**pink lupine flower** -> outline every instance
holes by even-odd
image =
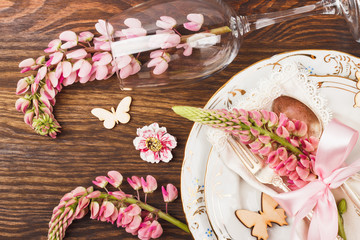
[[[162,186],[162,193],[164,201],[165,202],[167,203],[172,202],[178,197],[178,191],[176,187],[172,184],[167,184],[166,188],[166,190],[164,186]]]
[[[67,53],[66,56],[67,59],[81,59],[85,58],[88,54],[85,50],[86,49],[78,49]]]
[[[91,41],[93,39],[94,35],[95,34],[90,33],[92,32],[86,31],[85,32],[81,32],[79,35],[78,40],[80,42],[86,43]]]
[[[142,188],[141,181],[141,179],[140,178],[136,176],[132,176],[131,178],[127,178],[127,180],[130,185],[134,190],[138,190]]]
[[[127,18],[126,20],[125,18],[124,24],[129,28],[119,31],[115,32],[115,36],[118,37],[128,39],[136,37],[145,36],[147,33],[147,31],[143,28],[141,23],[138,19],[134,18]]]
[[[176,20],[174,18],[167,16],[161,16],[159,21],[158,19],[156,22],[156,26],[157,26],[164,29],[173,29],[176,25]]]
[[[105,23],[107,22],[101,19],[97,21],[99,22],[95,24],[95,27],[96,29],[101,35],[106,36],[110,35],[111,36],[114,32],[113,26],[109,23]]]
[[[78,41],[78,38],[75,32],[71,31],[65,31],[60,34],[59,39],[63,41],[66,41],[66,43],[62,44],[61,47],[63,49],[68,49],[73,47],[77,45]]]
[[[27,71],[32,70],[32,68],[35,64],[35,60],[33,58],[29,58],[27,59],[26,59],[19,63],[19,68],[22,68],[21,73],[27,72]]]
[[[157,123],[153,123],[152,125],[146,126],[137,129],[137,133],[138,137],[133,140],[134,147],[135,145],[136,150],[140,150],[140,157],[145,161],[152,163],[158,163],[161,161],[165,162],[169,162],[172,158],[171,150],[176,147],[176,139],[171,135],[167,131],[165,127],[160,128]]]
[[[163,230],[159,222],[155,220],[152,222],[148,221],[144,222],[140,225],[140,230],[139,228],[138,235],[139,239],[144,240],[148,240],[152,238],[158,238],[162,235],[163,231]]]
[[[184,48],[183,55],[186,56],[190,56],[192,53],[192,48],[189,44],[185,43],[183,44],[179,44],[175,47],[178,48]]]
[[[49,100],[54,98],[56,94],[56,92],[52,85],[50,85],[50,88],[46,83],[40,90],[40,94],[46,96]]]
[[[152,47],[159,47],[163,49],[165,49],[175,47],[181,42],[181,37],[177,34],[176,34],[172,31],[166,31],[164,32],[155,34],[157,35],[152,35],[150,39],[149,40],[149,46]]]
[[[54,39],[56,40],[52,40],[48,45],[48,48],[45,49],[44,52],[49,53],[51,53],[59,50],[61,46],[61,40],[59,39]]]
[[[115,207],[113,203],[106,200],[104,200],[100,208],[99,214],[98,216],[98,220],[104,221],[108,221],[107,220],[114,212]]]
[[[120,200],[127,197],[131,197],[131,195],[129,195],[122,191],[116,191],[114,192],[109,192],[109,195],[111,195],[115,197]]]
[[[94,185],[95,185],[101,188],[105,188],[108,183],[106,177],[104,176],[99,176],[95,178],[95,181],[92,181]]]
[[[28,110],[24,115],[24,122],[28,125],[32,126],[34,115],[35,114],[33,110]]]
[[[191,31],[199,31],[204,21],[204,16],[201,14],[196,14],[192,13],[187,15],[187,19],[191,22],[187,22],[183,24],[184,28],[185,28]]]
[[[91,219],[97,219],[99,215],[100,206],[98,202],[96,201],[92,201],[90,205]]]
[[[47,67],[45,66],[44,66],[39,69],[37,74],[35,78],[35,83],[38,84],[46,75],[47,71]]]
[[[47,65],[48,68],[51,65],[55,65],[59,63],[63,58],[64,54],[61,52],[55,52],[51,54],[50,57],[50,58],[46,65]]]
[[[81,196],[87,193],[87,190],[83,187],[79,187],[75,188],[74,190],[72,190],[71,194],[72,192],[73,197]]]
[[[29,79],[27,78],[23,78],[18,81],[16,90],[16,94],[22,94],[26,92],[29,88],[29,81],[28,83]]]
[[[101,192],[97,190],[95,191],[94,191],[87,195],[86,197],[90,199],[93,198],[98,198],[101,194]]]
[[[157,189],[157,183],[156,179],[152,176],[151,175],[147,175],[146,180],[146,182],[144,178],[141,178],[141,182],[144,193],[151,193]]]
[[[79,70],[77,74],[80,77],[85,77],[89,75],[92,69],[92,66],[87,60],[81,59],[74,63],[72,70],[73,72]]]
[[[109,183],[116,188],[118,188],[121,184],[123,180],[123,176],[117,171],[109,171],[108,174],[109,178],[107,177],[105,177],[108,182]]]
[[[147,65],[148,68],[156,66],[155,67],[152,72],[156,75],[163,74],[161,73],[165,72],[168,67],[168,63],[170,60],[170,54],[167,53],[162,50],[156,50],[158,51],[151,52],[150,57],[152,59]]]
[[[16,101],[15,106],[16,110],[20,111],[24,113],[25,113],[27,109],[31,103],[32,102],[28,99],[21,97],[23,98],[20,98]]]

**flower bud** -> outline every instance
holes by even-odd
[[[337,206],[338,208],[338,210],[341,215],[345,213],[347,210],[347,203],[345,199],[341,199]]]
[[[166,189],[166,191],[163,185],[162,188],[162,192],[163,198],[166,203],[174,201],[178,196],[178,191],[176,187],[172,184],[167,184]]]

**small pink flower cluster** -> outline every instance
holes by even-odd
[[[94,191],[92,187],[86,189],[82,187],[78,187],[69,193],[65,194],[60,201],[59,205],[54,208],[52,217],[49,226],[48,239],[62,239],[68,226],[71,224],[74,219],[79,219],[85,216],[89,209],[91,214],[90,218],[105,222],[109,222],[125,229],[125,231],[134,235],[138,235],[138,238],[144,240],[154,239],[160,237],[163,232],[161,225],[158,221],[159,216],[161,219],[161,214],[170,217],[167,213],[167,204],[175,200],[178,196],[177,188],[170,183],[166,187],[162,186],[162,192],[164,200],[166,204],[166,214],[145,203],[147,194],[154,192],[157,188],[157,180],[149,174],[146,179],[133,176],[127,180],[131,187],[136,190],[138,195],[137,199],[123,192],[120,188],[124,177],[117,171],[109,171],[107,176],[99,176],[92,182],[97,186],[106,190],[105,194],[98,190]],[[138,190],[142,188],[145,194],[145,202],[141,202]],[[108,191],[106,187],[110,183],[117,191]]]

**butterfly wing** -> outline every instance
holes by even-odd
[[[128,97],[123,98],[118,105],[116,111],[116,119],[120,122],[124,124],[130,121],[130,116],[127,112],[130,110],[130,106],[132,99],[130,96],[126,96]]]
[[[91,113],[99,119],[99,120],[104,121],[104,127],[108,129],[112,129],[115,125],[116,121],[116,119],[113,113],[104,109],[100,108],[95,108],[91,110]]]
[[[252,235],[257,237],[259,239],[258,240],[262,239],[266,240],[268,237],[267,229],[267,225],[263,216],[258,213],[246,210],[239,209],[235,213],[237,217],[246,227],[251,228],[253,227],[252,231]]]
[[[271,227],[270,221],[279,224],[280,226],[284,225],[287,225],[286,219],[286,215],[284,209],[280,208],[277,208],[278,204],[273,198],[268,195],[264,193],[262,193],[262,208],[263,214],[262,214],[269,222],[269,223]]]

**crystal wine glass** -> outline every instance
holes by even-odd
[[[140,87],[171,87],[188,84],[205,78],[216,72],[225,68],[236,56],[241,45],[244,35],[251,31],[284,21],[317,14],[334,14],[341,15],[345,18],[356,41],[360,43],[360,0],[323,0],[311,5],[277,12],[240,16],[224,2],[219,0],[152,0],[131,8],[112,18],[107,21],[107,33],[110,40],[113,57],[118,63],[117,73],[122,91]]]

